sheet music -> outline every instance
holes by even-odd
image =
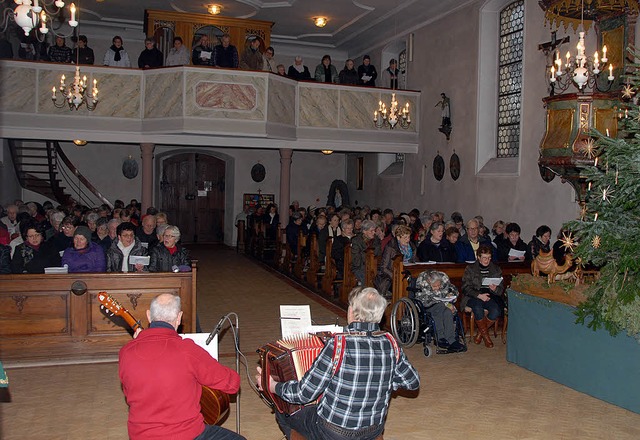
[[[200,51],[200,58],[204,60],[208,60],[211,59],[212,53],[211,51]]]
[[[134,265],[137,264],[141,264],[147,266],[148,266],[150,262],[150,256],[140,256],[130,255],[129,258],[129,263]]]
[[[311,320],[310,305],[280,305],[280,316],[282,336],[283,338],[287,338],[293,335],[304,333],[307,333],[309,328],[311,327]]]
[[[68,267],[65,263],[65,265],[61,267],[47,267],[44,269],[44,273],[47,274],[67,274],[68,272]]]
[[[189,333],[187,334],[179,334],[184,339],[191,339],[199,346],[209,353],[214,359],[218,360],[218,335],[214,336],[214,337],[209,345],[206,345],[206,341],[210,333]]]
[[[510,257],[514,257],[521,258],[525,256],[526,252],[527,251],[521,251],[514,249],[510,249],[508,256]]]
[[[487,277],[482,279],[482,286],[496,285],[497,287],[503,280],[503,278],[502,277],[496,278],[491,278]]]

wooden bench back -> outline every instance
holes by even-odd
[[[368,248],[365,252],[365,287],[374,287],[374,282],[377,275],[379,263],[382,256],[374,256],[374,248]]]

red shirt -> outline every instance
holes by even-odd
[[[240,388],[240,377],[235,371],[220,364],[205,351],[190,340],[184,340],[171,328],[149,328],[140,333],[138,337],[123,347],[119,355],[119,375],[129,408],[128,429],[130,440],[152,439],[192,440],[203,432],[205,427],[199,404],[202,385],[234,395]]]

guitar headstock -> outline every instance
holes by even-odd
[[[121,306],[119,302],[110,295],[105,292],[99,292],[97,297],[101,304],[101,309],[102,309],[108,312],[113,316],[114,315],[119,316],[123,316],[125,309]]]

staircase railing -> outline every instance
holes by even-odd
[[[91,183],[75,166],[66,155],[60,146],[58,141],[47,141],[47,149],[53,156],[57,156],[63,162],[66,167],[58,166],[57,169],[65,180],[69,186],[69,190],[75,187],[75,195],[79,198],[78,202],[91,207],[93,203],[89,195],[83,188],[83,186],[100,201],[100,203],[105,204],[112,208],[113,206],[106,197],[103,196]],[[69,176],[71,172],[74,176]],[[50,158],[50,164],[52,163]]]

